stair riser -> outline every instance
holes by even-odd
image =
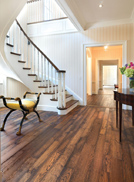
[[[66,98],[66,102],[68,102],[73,99],[73,96]]]
[[[52,99],[56,98],[55,97],[55,95],[52,95]],[[67,92],[68,91],[65,91],[65,95]],[[57,96],[58,98],[58,94],[57,92]]]
[[[38,85],[36,88],[37,91],[43,93],[44,92],[48,92],[48,88],[38,88]],[[53,87],[53,91],[55,91],[55,87]],[[50,87],[49,92],[51,92],[51,88]],[[56,89],[57,91],[58,93],[58,88]]]
[[[58,114],[61,115],[65,115],[75,108],[76,107],[78,106],[79,102],[76,103],[69,108],[65,110],[58,110]]]

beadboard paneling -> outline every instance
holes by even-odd
[[[11,78],[7,78],[7,96],[9,97],[13,97],[13,98],[17,97],[21,97],[21,99],[26,91],[30,91],[24,84],[16,80]]]
[[[83,98],[83,80],[82,82],[83,74],[83,44],[102,43],[106,42],[119,41],[127,40],[128,42],[128,62],[133,61],[134,55],[134,50],[133,52],[134,44],[134,24],[122,24],[124,25],[120,25],[107,27],[92,28],[82,32],[66,34],[58,35],[47,36],[35,38],[33,38],[34,41],[55,64],[61,69],[65,69],[66,71],[66,85],[76,93],[79,97]]]

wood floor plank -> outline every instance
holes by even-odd
[[[32,113],[28,115],[28,120],[25,120],[22,130],[22,135],[18,137],[16,133],[18,130],[22,114],[21,112],[13,112],[6,125],[6,131],[1,133],[2,146],[1,150],[3,178],[3,182],[134,182],[134,127],[132,127],[132,118],[131,111],[123,111],[123,122],[122,143],[119,142],[119,132],[116,126],[116,118],[115,103],[113,100],[113,95],[111,91],[105,92],[99,90],[99,95],[94,95],[88,98],[88,104],[86,107],[78,106],[68,114],[64,116],[60,116],[54,112],[38,111],[43,121],[42,123],[39,123],[37,117]],[[3,120],[9,110],[4,108],[0,108],[1,121]]]

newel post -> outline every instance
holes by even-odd
[[[58,73],[58,108],[66,108],[66,104],[65,91],[65,72],[67,72],[63,70],[59,70]]]

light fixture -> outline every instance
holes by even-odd
[[[99,4],[99,8],[102,8],[104,6],[101,4]]]
[[[108,45],[106,45],[105,47],[104,45],[104,50],[107,51],[108,47]]]
[[[105,47],[104,45],[104,49],[107,49],[108,48],[107,44]]]
[[[102,8],[103,6],[103,1],[101,1],[99,5],[99,8]]]

